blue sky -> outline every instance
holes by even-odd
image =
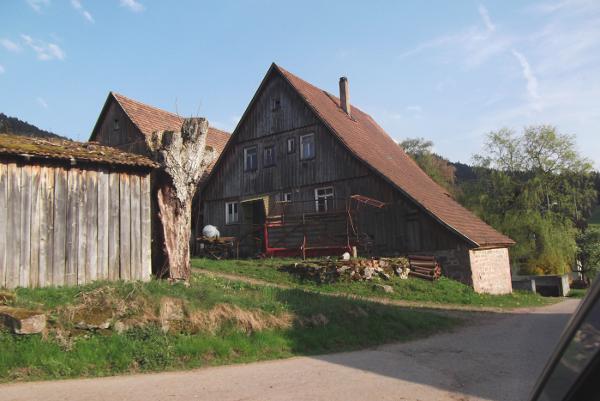
[[[232,131],[271,63],[275,62],[308,81],[335,94],[340,76],[345,75],[349,78],[352,103],[369,113],[396,139],[421,136],[433,140],[437,152],[453,160],[469,162],[473,153],[482,151],[484,134],[506,126],[519,130],[525,125],[554,124],[564,133],[576,134],[579,150],[600,166],[600,0],[496,1],[368,1],[223,1],[217,2],[130,0],[5,0],[0,3],[0,111],[78,140],[87,139],[110,89],[139,100],[184,115],[202,115],[217,127]]]

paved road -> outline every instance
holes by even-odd
[[[567,300],[553,306],[503,315],[499,314],[479,315],[474,324],[455,331],[408,343],[388,345],[367,350],[316,357],[302,357],[276,361],[203,369],[192,371],[126,376],[98,379],[12,384],[0,386],[0,400],[86,400],[90,401],[219,400],[329,400],[455,400],[525,400],[578,301]]]

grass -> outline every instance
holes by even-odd
[[[50,329],[43,335],[16,336],[0,329],[0,382],[81,377],[105,376],[126,373],[174,370],[288,357],[296,355],[310,355],[358,349],[388,342],[404,341],[454,328],[461,323],[460,319],[365,301],[311,294],[295,289],[283,289],[254,285],[196,274],[189,287],[179,284],[171,285],[163,281],[145,283],[101,282],[81,287],[38,289],[18,289],[12,305],[45,311],[49,317]],[[121,319],[139,322],[120,334],[111,330],[84,331],[75,329],[74,311],[84,315],[100,308]],[[186,321],[164,333],[156,319],[158,306],[164,297],[180,300],[185,306]]]
[[[341,281],[330,284],[321,284],[306,280],[302,280],[286,272],[277,271],[277,267],[283,264],[297,262],[297,259],[232,260],[193,259],[192,263],[194,267],[216,272],[240,275],[297,288],[326,293],[339,293],[370,297],[381,297],[398,300],[444,304],[468,305],[475,307],[489,307],[510,308],[540,306],[556,302],[552,299],[546,298],[534,293],[516,291],[508,295],[491,295],[475,293],[472,288],[459,282],[444,277],[435,282],[412,278],[405,280],[394,277],[388,282],[384,282],[394,287],[394,293],[372,292],[372,285],[368,282]]]
[[[568,296],[568,297],[575,298],[583,298],[587,293],[587,289],[570,289]]]

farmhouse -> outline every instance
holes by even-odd
[[[250,255],[265,252],[269,255],[315,255],[336,254],[357,247],[360,253],[382,255],[416,253],[435,254],[441,262],[446,275],[470,284],[477,292],[506,293],[511,292],[511,283],[508,250],[513,241],[486,224],[454,200],[450,194],[434,182],[409,158],[392,138],[367,114],[350,104],[348,79],[340,78],[340,97],[317,88],[273,63],[268,71],[215,165],[202,190],[204,223],[218,226],[222,235],[239,237],[241,254]]]
[[[83,143],[0,134],[0,287],[38,287],[82,284],[99,279],[148,280],[151,272],[151,246],[150,173],[157,165],[145,157],[92,143]]]

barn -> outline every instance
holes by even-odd
[[[95,141],[103,145],[114,147],[121,150],[145,156],[149,155],[146,139],[155,131],[180,131],[184,118],[178,115],[110,91],[105,101],[90,137],[90,141]],[[231,134],[213,127],[209,127],[206,146],[213,151],[216,160],[224,148]],[[153,250],[155,273],[159,274],[160,267],[163,263],[162,256],[162,250],[159,245],[162,241],[158,237],[160,230],[155,229],[159,224],[156,201],[156,196],[152,195],[153,234],[156,238]],[[197,236],[196,232],[200,232],[203,226],[198,197],[195,199],[193,228],[192,239]],[[152,193],[155,194],[156,175],[151,176]],[[214,164],[209,165],[201,182],[201,186]]]
[[[372,117],[350,103],[349,84],[346,78],[339,79],[340,96],[336,96],[314,86],[277,65],[272,64],[207,179],[202,191],[204,222],[220,227],[221,235],[238,237],[242,254],[293,255],[314,255],[335,254],[356,246],[362,254],[393,255],[426,253],[436,255],[441,262],[445,275],[469,284],[478,292],[499,294],[512,292],[508,248],[515,242],[485,223],[458,203],[447,191],[431,180],[375,121]]]
[[[151,271],[151,244],[150,173],[157,165],[145,157],[92,143],[82,143],[64,140],[46,139],[0,134],[0,287],[40,287],[84,284],[96,280],[149,280]]]

